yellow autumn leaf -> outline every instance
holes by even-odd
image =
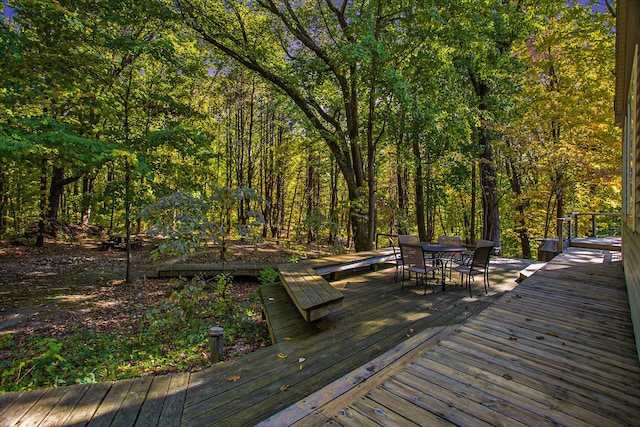
[[[240,378],[240,376],[231,376],[227,378],[227,381],[232,382],[237,382]]]
[[[285,391],[290,387],[288,384],[283,384],[282,386],[281,384],[280,391],[284,392]]]
[[[284,359],[288,357],[288,355],[287,354],[279,353],[278,356],[278,358]]]
[[[293,339],[290,337],[284,337],[283,340],[286,341],[290,341]]]

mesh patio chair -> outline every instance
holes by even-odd
[[[404,278],[404,265],[400,248],[395,246],[394,240],[392,236],[388,236],[389,243],[393,251],[395,263],[395,268],[394,281],[397,283],[399,273],[399,269],[402,269],[403,276]]]
[[[466,284],[469,288],[470,298],[472,295],[470,283],[472,277],[479,274],[483,274],[483,278],[485,293],[488,293],[489,283],[489,261],[493,246],[477,246],[471,258],[467,258],[463,264],[453,267],[452,270],[461,273],[461,281],[464,286],[464,277],[466,274]]]
[[[422,247],[419,244],[410,243],[406,244],[400,244],[404,264],[408,272],[412,272],[416,274],[416,282],[418,285],[421,279],[424,285],[424,293],[426,294],[428,275],[430,274],[435,278],[435,272],[442,267],[438,264],[428,263],[425,259],[425,254]],[[404,286],[404,276],[403,274],[402,289]]]
[[[417,235],[398,235],[398,244],[400,248],[400,254],[402,273],[402,279],[404,283],[405,266],[406,267],[405,257],[402,252],[402,248],[403,244],[411,244],[420,242]],[[409,279],[411,279],[411,273],[409,270]]]

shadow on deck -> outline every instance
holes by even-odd
[[[426,350],[405,356],[385,366],[385,370],[367,376],[355,371],[265,421],[264,425],[476,425],[566,425],[623,426],[636,425],[640,416],[640,366],[634,340],[621,263],[602,264],[606,254],[599,251],[570,249],[488,308],[446,334]]]
[[[289,407],[300,408],[312,397],[326,392],[338,380],[360,372],[363,378],[376,377],[376,381],[357,381],[359,393],[342,393],[296,414],[302,426],[316,421],[359,424],[339,414],[360,414],[370,423],[391,422],[375,418],[399,410],[403,422],[410,423],[411,414],[431,413],[430,418],[416,418],[420,424],[430,419],[452,422],[468,419],[496,424],[501,420],[500,408],[517,407],[524,423],[537,413],[545,423],[556,418],[539,415],[546,410],[553,414],[569,412],[571,422],[578,408],[597,413],[595,406],[609,404],[612,398],[619,399],[623,390],[610,379],[601,381],[598,375],[621,374],[628,408],[622,410],[615,399],[610,412],[639,415],[637,401],[640,371],[635,353],[624,282],[615,264],[611,273],[601,274],[602,264],[593,266],[593,256],[579,255],[585,261],[577,268],[571,253],[563,255],[503,298],[516,284],[515,280],[527,264],[512,260],[492,259],[490,295],[485,296],[479,283],[475,285],[473,299],[461,286],[449,286],[444,294],[439,289],[422,296],[422,287],[410,286],[402,290],[394,280],[394,268],[353,275],[331,283],[345,295],[343,310],[312,323],[305,322],[296,309],[282,310],[275,322],[279,343],[241,358],[194,373],[11,394],[0,396],[0,425],[69,425],[253,425]],[[397,375],[418,376],[412,384],[418,400],[402,401],[396,388],[390,391],[391,366],[398,367]],[[572,408],[574,395],[581,399],[576,409],[564,409],[566,398]],[[560,393],[547,402],[538,397],[554,391]],[[524,357],[531,344],[535,350],[533,360]],[[578,388],[595,384],[596,390],[583,393]],[[273,302],[286,296],[273,293]],[[407,384],[392,384],[406,390]],[[423,402],[441,402],[432,407]],[[537,411],[520,405],[535,405]],[[547,313],[549,306],[557,312]],[[386,372],[383,379],[376,373]],[[613,398],[607,392],[614,389]]]

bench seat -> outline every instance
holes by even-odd
[[[337,272],[351,270],[368,266],[373,267],[374,265],[395,260],[392,249],[388,248],[380,250],[341,255],[310,260],[299,263],[278,264],[278,271],[281,282],[294,304],[308,323],[342,309],[343,294],[332,286],[323,276],[328,275],[334,277]]]
[[[279,264],[278,270],[281,281],[291,299],[302,315],[307,322],[312,322],[327,315],[338,311],[342,309],[342,302],[344,295],[332,286],[311,267],[298,264]]]

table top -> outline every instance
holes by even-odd
[[[465,252],[467,248],[460,246],[455,246],[442,244],[432,243],[422,243],[422,242],[418,244],[423,248],[424,251],[429,252]]]

